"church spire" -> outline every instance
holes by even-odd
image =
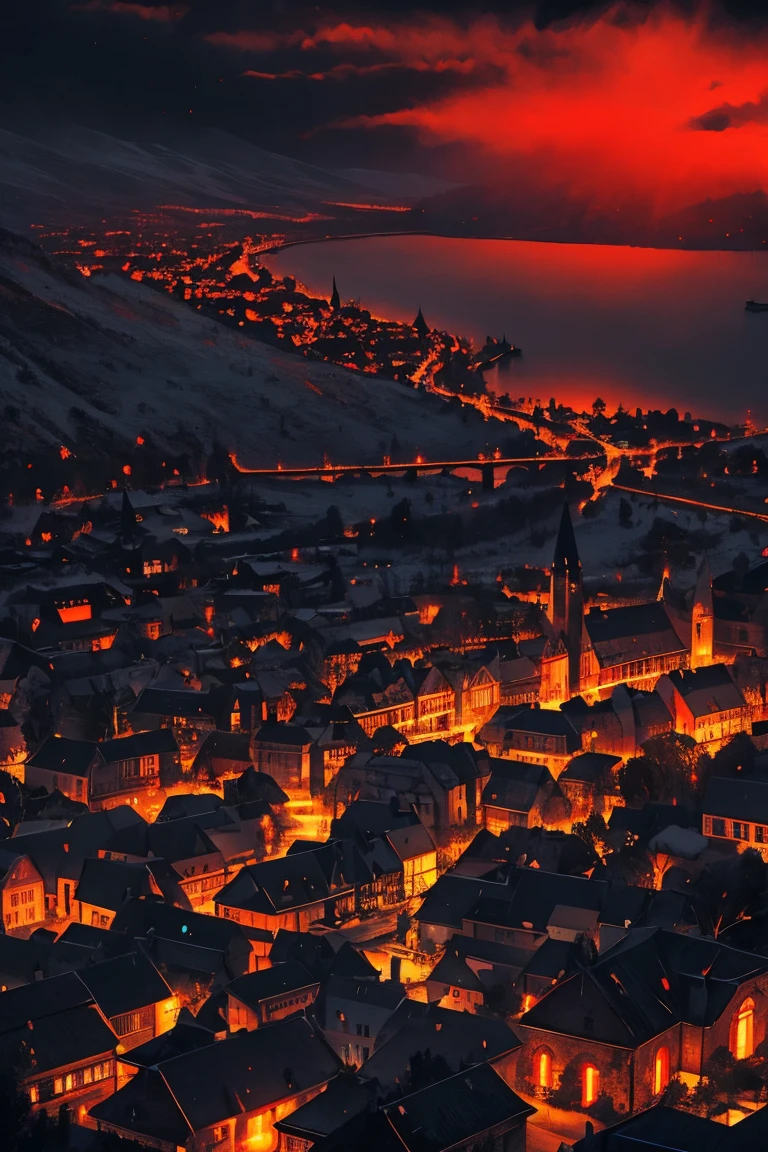
[[[556,542],[550,581],[550,594],[547,614],[556,635],[562,637],[568,653],[568,667],[569,695],[577,694],[579,688],[583,618],[583,592],[581,567],[569,508],[567,502],[563,506]]]
[[[340,297],[334,274],[330,302],[330,306],[333,311],[339,311],[341,306]]]
[[[568,503],[564,502],[562,511],[555,548],[553,563],[553,569],[570,573],[580,572],[581,567]]]
[[[137,522],[135,512],[132,505],[126,488],[124,488],[122,495],[120,535],[124,538],[130,538],[134,535]]]
[[[419,338],[423,339],[429,335],[430,329],[424,318],[421,306],[419,306],[417,315],[412,325],[412,327],[417,334]]]

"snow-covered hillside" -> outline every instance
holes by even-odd
[[[0,226],[22,229],[33,223],[66,224],[169,204],[199,207],[235,207],[252,211],[286,213],[322,212],[323,201],[354,201],[369,198],[371,192],[346,176],[281,156],[219,131],[205,130],[172,147],[161,143],[139,144],[75,126],[45,138],[31,138],[0,129]],[[388,197],[381,191],[379,198],[386,204]]]
[[[158,291],[117,275],[85,277],[48,259],[31,242],[8,233],[0,234],[0,415],[12,407],[24,440],[61,444],[74,434],[83,416],[130,439],[149,431],[157,441],[188,433],[208,444],[218,437],[248,465],[321,464],[325,453],[333,462],[379,462],[396,434],[405,458],[420,451],[426,458],[469,456],[498,446],[510,427],[486,422],[473,410],[461,414],[439,400],[403,385],[291,356],[220,325]]]

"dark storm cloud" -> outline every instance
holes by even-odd
[[[460,28],[487,18],[502,28],[514,28],[527,18],[539,29],[559,21],[592,21],[609,7],[591,0],[542,0],[532,5],[516,0],[493,0],[480,4],[457,0],[374,0],[370,3],[341,0],[318,6],[293,0],[190,0],[180,3],[145,0],[11,0],[4,8],[0,55],[0,116],[5,127],[22,130],[29,124],[51,124],[63,118],[120,135],[148,139],[178,132],[188,126],[224,129],[273,149],[302,155],[317,162],[343,163],[349,152],[365,163],[407,162],[409,148],[418,153],[413,132],[322,132],[325,127],[358,116],[374,117],[491,83],[496,66],[489,52],[476,60],[464,49],[407,57],[387,51],[386,34],[399,36],[408,22],[444,21]],[[728,2],[712,16],[730,28],[762,18],[768,1],[758,4]],[[327,31],[345,25],[358,30],[359,40],[333,41]],[[654,6],[639,1],[622,9],[628,19],[642,19]]]
[[[757,101],[750,101],[739,105],[723,104],[693,119],[690,126],[695,130],[713,132],[721,132],[731,129],[739,128],[752,124],[768,124],[768,91]]]

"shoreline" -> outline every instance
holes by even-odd
[[[421,236],[445,240],[464,240],[478,242],[500,242],[559,245],[569,247],[627,249],[633,251],[671,252],[695,254],[702,253],[729,255],[734,254],[762,253],[768,258],[768,248],[745,248],[677,247],[596,241],[549,239],[503,235],[481,236],[459,233],[439,232],[427,229],[409,229],[405,230],[382,230],[334,235],[330,234],[289,240],[284,243],[277,243],[260,251],[259,255],[276,255],[291,248],[314,244],[393,237]]]

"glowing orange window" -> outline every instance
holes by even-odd
[[[547,1050],[543,1050],[538,1054],[536,1078],[538,1086],[541,1088],[547,1089],[552,1087],[552,1063],[550,1054]]]
[[[270,1122],[269,1113],[263,1113],[248,1117],[247,1125],[246,1147],[253,1152],[270,1152],[277,1142],[277,1135]]]
[[[90,604],[85,603],[66,606],[62,606],[57,609],[60,620],[63,623],[90,620],[92,616],[92,609]]]
[[[657,1095],[663,1091],[669,1082],[669,1050],[665,1045],[657,1051],[654,1064],[654,1094]]]
[[[733,1056],[738,1060],[746,1059],[754,1053],[754,1001],[749,997],[743,1003],[733,1023],[731,1050]]]
[[[582,1106],[586,1107],[592,1104],[597,1100],[599,1093],[599,1084],[600,1076],[599,1071],[593,1064],[588,1064],[584,1066],[582,1077]]]

